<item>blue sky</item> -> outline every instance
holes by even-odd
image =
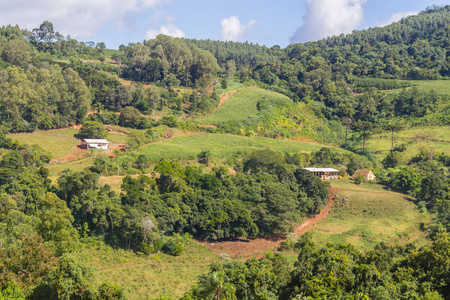
[[[231,0],[227,1],[197,0],[76,0],[69,1],[53,0],[38,1],[33,0],[2,0],[2,8],[0,12],[0,25],[17,24],[23,28],[33,29],[45,20],[51,21],[54,25],[55,29],[80,41],[105,42],[108,48],[116,48],[120,45],[152,38],[161,33],[174,36],[200,39],[246,41],[268,46],[279,45],[284,48],[291,42],[303,42],[341,33],[349,33],[354,30],[384,25],[408,15],[416,13],[433,4],[442,5],[450,4],[450,0],[280,0],[276,1],[264,0]]]

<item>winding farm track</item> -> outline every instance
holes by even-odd
[[[277,248],[280,243],[284,241],[287,237],[269,237],[265,238],[246,239],[242,238],[227,241],[214,242],[206,241],[200,241],[200,243],[217,254],[226,253],[232,258],[247,258],[255,256],[258,257],[262,257],[266,251]],[[335,199],[334,188],[329,188],[329,201],[323,210],[318,214],[306,220],[293,231],[298,236],[302,235],[310,230],[319,222],[327,217],[333,205]]]
[[[227,253],[232,259],[245,259],[253,257],[260,258],[264,256],[264,252],[277,248],[280,243],[286,239],[286,237],[274,237],[270,238],[266,238],[246,239],[242,238],[229,241],[218,242],[196,241],[217,254]],[[308,219],[296,228],[293,232],[297,235],[301,235],[311,230],[314,226],[316,224],[327,217],[333,205],[335,199],[334,188],[329,188],[329,201],[323,210],[318,214]],[[113,270],[137,267],[141,267],[147,265],[156,265],[160,264],[171,265],[210,265],[213,261],[193,262],[178,261],[170,262],[151,260],[145,262],[120,265],[109,268],[101,269],[97,270],[97,272],[105,272]]]
[[[238,90],[232,90],[234,91],[227,92],[221,95],[220,101],[217,107],[215,108],[210,112],[202,116],[203,117],[207,116],[219,109],[229,98],[230,97],[234,95]],[[202,124],[198,124],[199,127],[205,127],[216,128],[218,127],[214,125]]]

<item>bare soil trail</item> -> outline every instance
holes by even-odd
[[[233,240],[216,242],[202,241],[197,241],[202,245],[218,254],[225,253],[229,255],[233,259],[245,259],[253,257],[260,258],[264,256],[264,252],[277,248],[280,243],[286,239],[286,237],[268,237],[264,238],[249,239],[239,238]],[[335,196],[333,192],[334,188],[329,188],[329,201],[324,209],[318,214],[308,219],[295,229],[294,234],[301,235],[307,232],[313,228],[315,224],[326,218],[330,211],[335,199]],[[179,261],[171,262],[151,260],[146,262],[136,263],[131,263],[98,270],[98,272],[105,272],[118,269],[137,267],[141,267],[147,265],[156,265],[160,264],[175,265],[208,265],[212,263],[212,261],[192,262]]]
[[[64,163],[74,161],[84,157],[85,155],[89,153],[90,152],[86,149],[83,149],[79,146],[81,145],[78,145],[74,147],[74,149],[68,155],[61,157],[56,158],[51,161],[53,161],[59,163]]]
[[[223,94],[221,96],[218,106],[215,108],[210,112],[202,116],[203,117],[207,116],[219,109],[229,98],[230,97],[234,95],[238,90],[232,90],[234,91],[230,91]],[[199,127],[206,127],[217,128],[217,126],[213,125],[202,124],[198,124]]]
[[[224,253],[228,254],[232,258],[246,258],[254,256],[258,257],[262,257],[264,252],[277,248],[280,243],[287,239],[285,237],[268,237],[264,238],[260,238],[250,239],[240,238],[224,241],[199,241],[202,245],[218,254]],[[330,188],[329,191],[329,201],[325,208],[318,214],[306,220],[293,231],[297,236],[302,235],[310,230],[319,222],[327,217],[333,205],[335,198],[333,191],[336,189]]]

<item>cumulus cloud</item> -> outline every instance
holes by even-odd
[[[39,26],[45,19],[52,22],[55,29],[59,31],[63,34],[69,34],[73,37],[78,38],[89,38],[93,36],[104,26],[114,19],[118,24],[121,18],[130,12],[137,12],[147,9],[152,8],[165,2],[169,2],[172,0],[129,0],[125,1],[119,0],[82,0],[72,1],[50,0],[43,1],[29,0],[15,1],[17,0],[2,0],[2,7],[0,14],[1,25],[16,24],[23,28],[32,29]]]
[[[152,17],[153,21],[153,24],[150,29],[148,29],[145,35],[145,39],[154,39],[157,35],[162,34],[169,36],[181,38],[185,37],[185,33],[179,28],[175,24],[176,19],[172,16],[165,16],[162,12],[158,12]],[[158,25],[164,22],[167,23],[160,26]],[[159,29],[156,28],[159,26]]]
[[[416,15],[420,12],[410,11],[408,12],[402,12],[394,13],[390,18],[390,19],[384,22],[379,24],[379,26],[384,26],[389,25],[395,22],[399,21],[404,18],[409,16]]]
[[[351,33],[362,22],[364,13],[363,6],[368,0],[306,0],[306,4],[307,12],[303,19],[304,23],[299,27],[291,38],[291,42],[303,42],[316,40],[330,36],[337,35],[344,33]]]
[[[227,41],[238,41],[248,33],[251,29],[257,22],[254,20],[250,20],[247,24],[243,25],[240,21],[237,16],[231,16],[233,17],[223,19],[220,21],[221,27],[221,34],[222,40]]]
[[[145,39],[153,39],[159,34],[163,34],[169,36],[176,37],[180,38],[185,37],[185,33],[183,31],[173,24],[169,24],[167,25],[162,25],[159,29],[159,30],[151,28],[146,32]]]

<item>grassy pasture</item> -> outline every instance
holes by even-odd
[[[65,156],[71,153],[76,147],[80,142],[80,141],[73,137],[79,131],[72,128],[66,128],[62,129],[43,131],[36,131],[32,133],[27,133],[9,134],[8,136],[14,139],[18,140],[22,143],[31,145],[36,144],[43,148],[43,149],[51,152],[54,159]]]
[[[239,152],[250,152],[259,149],[270,148],[277,151],[281,151],[290,153],[307,152],[318,150],[324,145],[310,143],[287,140],[282,140],[259,137],[252,138],[227,134],[192,134],[177,137],[148,145],[138,150],[136,154],[145,154],[149,156],[151,160],[156,161],[163,158],[181,159],[184,158],[195,158],[202,150],[209,150],[213,158],[228,158]]]
[[[190,289],[197,280],[198,276],[208,272],[210,263],[218,261],[219,257],[215,253],[193,241],[189,241],[185,246],[184,251],[181,256],[177,257],[170,256],[165,254],[149,255],[138,254],[120,249],[115,249],[100,243],[93,245],[84,245],[78,255],[79,259],[83,261],[94,269],[95,276],[99,283],[105,280],[121,284],[125,289],[129,300],[138,299],[154,299],[161,296],[166,296],[170,299],[177,299]]]
[[[386,190],[380,185],[367,183],[360,185],[354,184],[347,180],[331,181],[332,188],[338,188],[335,192],[337,199],[348,199],[348,201],[336,201],[327,219],[317,224],[312,231],[315,241],[323,246],[326,242],[349,243],[362,250],[372,249],[377,244],[381,242],[400,244],[415,242],[419,246],[426,243],[426,234],[419,230],[419,224],[423,222],[427,223],[431,221],[429,217],[421,215],[414,204],[406,195]]]
[[[80,171],[89,166],[92,165],[97,155],[104,153],[102,150],[95,150],[92,152],[87,152],[83,155],[78,157],[74,160],[66,162],[59,162],[58,159],[76,152],[77,147],[81,142],[73,136],[78,133],[78,129],[69,128],[44,131],[37,131],[30,133],[9,134],[8,136],[18,140],[22,143],[31,145],[36,144],[46,150],[51,152],[54,160],[46,167],[49,169],[51,178],[56,179],[58,174],[69,167],[73,171]],[[127,139],[127,135],[123,133],[109,133],[107,138],[111,143],[120,144],[125,144]]]
[[[403,153],[404,159],[410,159],[418,153],[422,147],[424,147],[434,152],[439,151],[449,153],[450,147],[450,126],[439,126],[437,127],[425,127],[408,129],[394,134],[394,146],[402,144],[407,144],[407,150]],[[367,147],[382,159],[390,152],[391,146],[391,132],[385,132],[372,136],[367,142]]]
[[[404,82],[408,82],[412,84],[417,87],[419,91],[426,92],[435,89],[438,94],[446,95],[450,95],[450,81],[446,80],[407,80]],[[390,94],[395,94],[399,93],[404,89],[395,89],[391,90],[387,90],[383,92]]]
[[[240,89],[232,96],[220,107],[212,113],[204,117],[197,119],[196,122],[200,124],[207,124],[216,125],[222,122],[231,121],[242,121],[248,118],[248,117],[257,115],[258,111],[257,106],[258,101],[265,99],[289,99],[289,98],[278,93],[255,87],[248,87]]]

